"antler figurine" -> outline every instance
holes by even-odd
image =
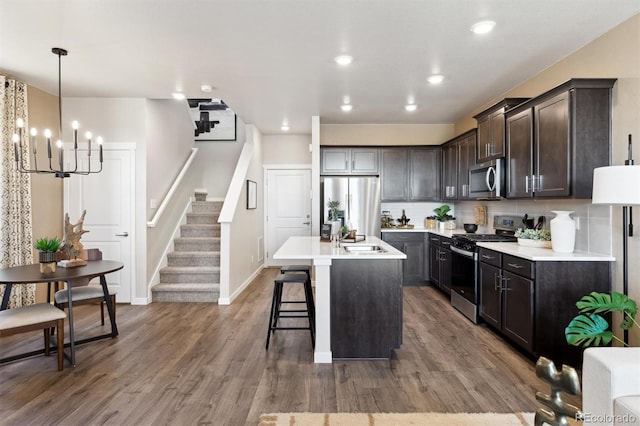
[[[76,260],[78,255],[80,254],[83,249],[83,245],[80,241],[81,236],[89,230],[83,230],[83,224],[86,213],[86,210],[84,210],[78,222],[74,224],[70,223],[69,214],[65,212],[64,241],[61,250],[67,255],[68,259],[72,259]],[[68,264],[65,266],[73,266]],[[80,264],[87,264],[83,262]]]

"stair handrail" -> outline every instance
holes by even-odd
[[[192,163],[199,148],[193,147],[191,149],[191,153],[187,159],[184,164],[169,190],[163,199],[158,209],[154,215],[151,221],[147,221],[147,227],[152,228],[156,226],[160,219],[163,213],[171,201],[171,199],[179,186],[182,180],[186,174]]]

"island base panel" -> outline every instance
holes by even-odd
[[[334,260],[331,267],[331,348],[334,359],[356,358],[361,359],[386,359],[391,357],[393,349],[399,347],[402,341],[402,261],[397,259],[363,260]]]

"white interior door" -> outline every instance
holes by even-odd
[[[83,176],[75,175],[65,179],[64,199],[65,211],[69,213],[71,223],[77,223],[85,209],[84,229],[90,231],[82,236],[81,241],[85,249],[96,248],[101,250],[103,259],[120,261],[124,263],[124,268],[106,276],[108,284],[117,288],[116,300],[120,303],[131,303],[131,290],[135,268],[135,263],[132,256],[135,237],[132,217],[134,192],[133,179],[134,150],[109,150],[105,149],[102,173]],[[92,170],[99,168],[97,152],[92,152]],[[79,150],[78,157],[86,160],[86,153]],[[79,168],[85,168],[87,163],[80,163]]]
[[[311,236],[312,225],[311,220],[311,169],[269,169],[267,173],[266,185],[267,213],[266,223],[267,233],[267,249],[266,266],[282,265],[282,261],[274,260],[272,256],[290,236]]]

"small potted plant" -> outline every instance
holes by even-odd
[[[438,230],[443,231],[446,229],[455,229],[455,217],[449,214],[451,210],[450,206],[445,204],[433,210],[436,214],[436,218],[438,222]]]
[[[637,311],[637,303],[624,294],[613,291],[611,294],[605,293],[593,292],[582,297],[576,304],[580,314],[573,318],[565,330],[565,338],[570,345],[583,347],[609,345],[613,339],[628,347],[625,342],[615,336],[609,328],[609,322],[599,314],[614,312],[621,312],[623,316],[620,326],[622,330],[630,330],[633,326],[640,327],[635,318]]]
[[[327,206],[329,209],[329,213],[328,217],[329,221],[332,225],[332,229],[331,231],[332,235],[340,233],[343,225],[341,220],[339,216],[339,211],[340,201],[328,199]]]
[[[516,230],[515,235],[518,239],[518,244],[523,246],[536,247],[551,248],[551,234],[549,230],[543,229],[524,229],[520,228]]]
[[[36,240],[35,248],[39,251],[39,260],[41,273],[50,272],[54,272],[56,268],[56,263],[58,259],[58,249],[60,248],[61,242],[57,237],[49,238],[46,237]]]

